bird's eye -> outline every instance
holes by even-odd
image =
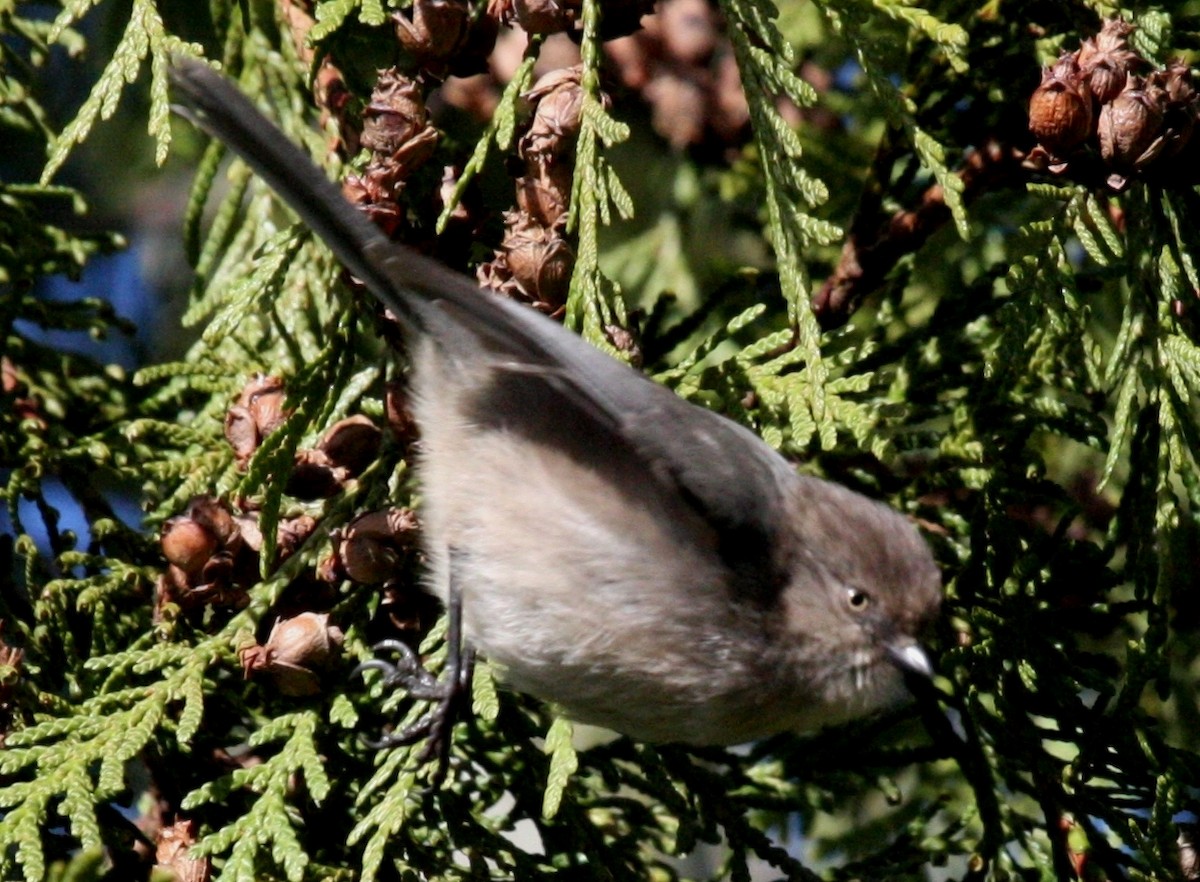
[[[864,591],[852,588],[847,590],[846,597],[849,608],[855,612],[862,612],[870,606],[871,598],[869,594]]]

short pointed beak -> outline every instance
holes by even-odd
[[[892,662],[903,671],[914,673],[926,678],[931,678],[934,673],[933,665],[924,649],[914,639],[907,637],[902,637],[889,642],[885,648]]]

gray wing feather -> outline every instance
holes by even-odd
[[[259,113],[241,92],[205,64],[180,59],[171,74],[187,105],[179,111],[231,148],[273,187],[346,266],[381,302],[415,332],[429,334],[447,345],[465,329],[501,365],[508,361],[517,369],[535,369],[568,405],[582,409],[645,464],[649,473],[679,494],[725,541],[724,556],[765,562],[782,505],[781,487],[793,474],[788,464],[753,433],[711,412],[688,403],[528,308],[485,294],[472,281],[414,250],[390,241],[346,200],[309,158]]]

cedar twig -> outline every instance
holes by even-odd
[[[941,185],[936,183],[925,190],[917,207],[897,212],[887,219],[880,219],[882,192],[878,182],[885,177],[877,174],[881,164],[890,168],[890,151],[876,161],[872,176],[875,182],[865,189],[837,266],[813,299],[812,308],[823,328],[830,329],[843,325],[858,307],[865,296],[876,288],[903,256],[916,251],[951,218]],[[959,174],[963,184],[962,199],[967,202],[1019,173],[1021,156],[1016,150],[989,139],[983,147],[968,155]]]

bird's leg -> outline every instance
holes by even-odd
[[[384,687],[403,688],[411,697],[436,703],[429,712],[409,725],[386,734],[375,740],[365,740],[368,746],[379,749],[411,744],[423,738],[427,741],[420,757],[421,763],[437,757],[440,778],[444,773],[448,757],[451,730],[458,717],[464,696],[469,695],[474,663],[474,650],[464,644],[462,629],[462,595],[452,553],[447,608],[447,645],[446,670],[440,680],[423,667],[416,653],[406,644],[397,640],[385,640],[375,645],[375,650],[395,652],[399,657],[396,662],[374,659],[362,663],[355,669],[354,674],[373,669],[384,672]]]

